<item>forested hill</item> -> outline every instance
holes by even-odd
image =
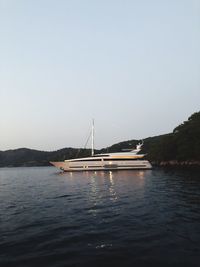
[[[141,153],[147,153],[147,158],[153,163],[157,165],[200,165],[200,111],[190,116],[188,120],[184,122],[180,125],[175,128],[172,133],[167,134],[148,138],[144,139],[144,145]],[[136,144],[139,141],[133,140],[128,141],[117,144],[110,147],[110,150],[115,151],[120,150],[118,149],[129,147]]]
[[[148,145],[148,157],[153,161],[161,162],[161,161],[165,162],[170,161],[187,162],[195,162],[195,161],[200,163],[200,112],[198,112],[189,117],[189,119],[174,129],[172,133],[164,135],[159,137],[146,139],[146,145]]]
[[[188,165],[192,164],[196,165],[200,165],[200,111],[190,116],[189,119],[174,129],[172,133],[148,138],[144,139],[144,145],[141,153],[147,153],[147,158],[156,165]],[[90,149],[84,149],[66,148],[51,152],[33,150],[25,148],[20,149],[3,151],[0,151],[0,167],[11,166],[42,166],[49,165],[49,161],[59,161],[76,157],[90,156]],[[139,141],[140,140],[128,140],[111,146],[95,152],[97,153],[106,152],[118,152],[125,148],[134,148]]]
[[[82,157],[90,155],[90,150],[88,149],[81,149],[81,150],[73,148],[66,148],[51,152],[41,151],[24,148],[19,148],[21,149],[2,151],[0,151],[0,167],[8,167],[29,166],[46,166],[50,165],[48,161],[56,161],[73,158],[77,156]]]

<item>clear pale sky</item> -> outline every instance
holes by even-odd
[[[43,150],[54,150],[65,147],[83,147],[91,127],[92,118],[95,118],[95,142],[96,148],[105,147],[121,141],[132,139],[139,139],[171,132],[178,125],[188,118],[191,114],[200,110],[200,0],[192,0],[90,0],[0,0],[0,150],[4,150],[25,147]]]

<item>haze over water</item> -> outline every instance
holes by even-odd
[[[146,171],[87,172],[67,173],[61,174],[53,167],[36,167],[34,168],[0,168],[0,175],[0,259],[0,266],[26,267],[33,266],[63,267],[68,266],[118,266],[158,266],[199,266],[200,258],[200,188],[199,171],[166,171],[157,169]]]

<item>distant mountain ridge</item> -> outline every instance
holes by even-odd
[[[24,148],[15,149],[15,150],[0,151],[0,167],[8,167],[29,166],[46,166],[50,165],[49,162],[50,161],[64,160],[65,159],[73,158],[78,154],[79,150],[74,148],[68,147],[70,148],[65,148],[55,151],[50,152],[46,151],[41,151],[32,149]],[[85,150],[80,150],[79,156],[85,156],[89,155],[89,149],[83,149]]]
[[[144,153],[148,153],[147,157],[153,164],[165,166],[187,165],[196,165],[200,166],[200,112],[196,112],[186,121],[176,127],[172,133],[151,137],[144,139],[144,145],[141,152]],[[34,166],[48,166],[50,161],[61,161],[72,158],[89,156],[92,150],[88,149],[80,149],[68,147],[70,148],[65,148],[55,151],[49,152],[36,150],[25,148],[21,148],[13,150],[0,151],[0,167]],[[140,140],[130,140],[121,142],[100,150],[95,150],[95,153],[118,152],[125,148],[134,148],[139,141]]]

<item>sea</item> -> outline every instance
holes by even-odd
[[[0,168],[0,267],[37,267],[94,266],[182,266],[200,266],[200,170],[181,170],[161,169],[105,172],[84,172],[60,173],[55,167],[20,167],[16,168]]]

